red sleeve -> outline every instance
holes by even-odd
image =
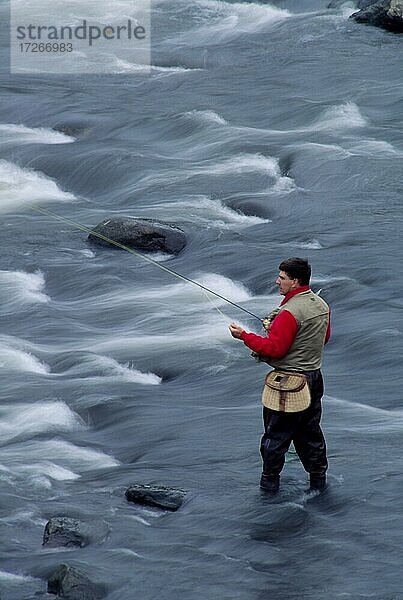
[[[330,309],[329,311],[329,319],[324,343],[327,344],[331,336],[331,332],[330,317]]]
[[[296,336],[298,329],[298,325],[296,320],[292,314],[287,310],[283,310],[277,315],[272,324],[267,337],[260,336],[253,333],[248,333],[244,331],[240,336],[245,345],[258,354],[271,357],[275,359],[281,358],[287,354]]]

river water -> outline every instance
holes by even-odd
[[[126,63],[112,76],[10,76],[7,61],[1,63],[0,154],[1,263],[0,268],[0,416],[1,540],[0,595],[4,600],[30,600],[45,591],[48,572],[64,561],[105,586],[108,599],[296,600],[349,599],[402,600],[402,392],[399,384],[402,343],[401,195],[402,191],[402,48],[400,36],[347,20],[355,6],[348,2],[330,10],[324,0],[286,0],[270,3],[171,0],[153,4],[153,67],[149,75]],[[176,223],[187,233],[188,245],[177,257],[157,256],[161,263],[203,283],[262,317],[280,302],[274,282],[280,260],[292,255],[307,256],[313,264],[313,285],[332,306],[333,336],[325,351],[324,429],[329,447],[329,491],[317,497],[305,493],[307,477],[293,452],[289,453],[279,496],[271,499],[259,492],[261,415],[259,399],[265,367],[254,362],[245,346],[229,336],[226,322],[201,291],[124,252],[90,246],[83,232],[26,208],[29,201],[90,227],[113,215],[150,217]],[[186,502],[178,512],[170,513],[128,505],[123,493],[130,483],[160,483],[189,490]],[[44,524],[53,515],[71,516],[89,524],[95,533],[91,543],[81,550],[49,549],[41,546]],[[258,322],[217,299],[213,300],[226,316],[261,334]],[[131,0],[121,0],[120,9],[129,10]],[[8,42],[3,23],[3,52]]]

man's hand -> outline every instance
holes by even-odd
[[[229,330],[230,330],[232,336],[237,339],[240,339],[241,335],[244,331],[244,329],[240,326],[235,323],[231,323],[229,326]]]

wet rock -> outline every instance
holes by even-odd
[[[386,29],[398,33],[403,33],[403,0],[382,0],[353,14],[350,18],[357,22],[371,25]]]
[[[166,487],[157,485],[133,484],[126,490],[125,494],[128,501],[144,505],[153,506],[168,510],[175,511],[179,509],[183,502],[187,493],[185,490]]]
[[[272,217],[272,210],[267,207],[267,202],[261,199],[247,198],[235,198],[228,202],[228,206],[239,213],[248,216],[253,216],[265,219]]]
[[[56,517],[50,519],[46,524],[43,537],[43,545],[51,547],[63,546],[68,547],[76,546],[81,547],[85,546],[88,542],[87,535],[84,530],[85,529],[85,525],[74,519],[66,517]]]
[[[106,219],[95,227],[93,231],[126,246],[146,252],[161,252],[173,254],[177,254],[186,246],[186,238],[184,232],[179,228],[171,224],[162,222],[158,222],[151,219],[140,219],[129,217],[115,217],[117,218]],[[100,238],[95,235],[91,234],[87,237],[89,241],[103,246],[115,247],[107,241]]]
[[[95,584],[85,575],[76,569],[65,564],[60,564],[48,579],[48,593],[53,594],[60,598],[68,600],[97,600],[103,595],[99,587]]]
[[[81,138],[86,137],[95,129],[101,125],[104,131],[107,124],[109,127],[110,118],[105,123],[105,118],[102,119],[102,126],[96,116],[87,115],[82,117],[80,116],[66,120],[57,118],[51,127],[55,130],[75,138]]]

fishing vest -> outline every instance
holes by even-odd
[[[267,356],[267,362],[273,367],[280,370],[307,371],[315,370],[321,368],[322,355],[329,319],[329,308],[325,301],[308,289],[307,291],[299,293],[289,299],[284,305],[280,307],[280,312],[287,310],[293,315],[298,325],[297,333],[293,343],[285,356],[279,359],[274,359]]]

